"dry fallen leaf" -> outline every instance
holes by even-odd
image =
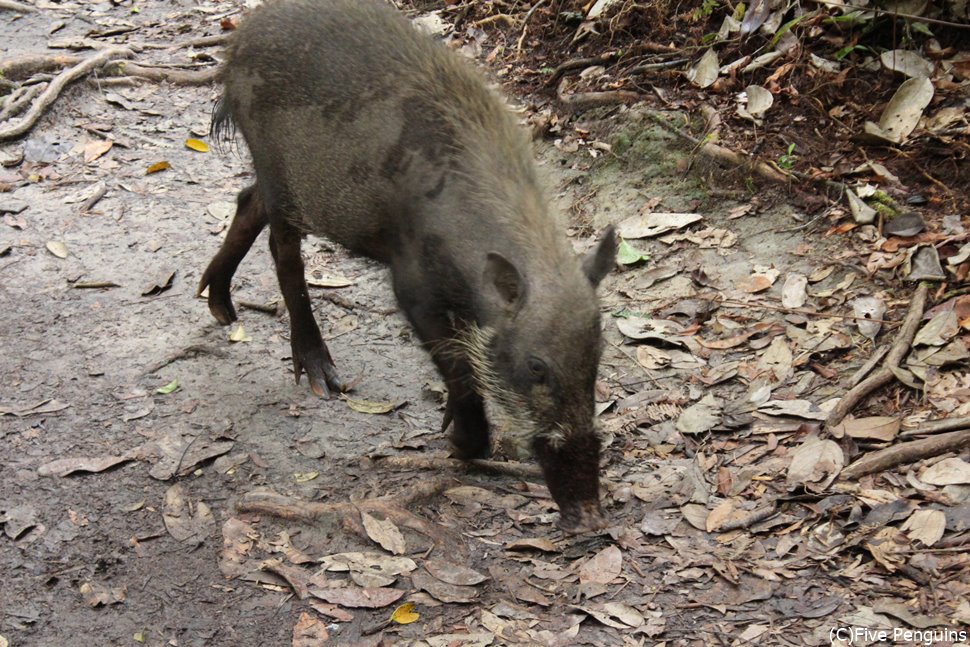
[[[293,629],[292,642],[292,647],[320,647],[327,644],[329,637],[325,622],[312,616],[306,612],[302,612],[296,624]]]
[[[63,242],[55,241],[50,241],[46,243],[46,247],[49,252],[58,258],[65,259],[69,255],[69,251],[67,247]]]
[[[420,619],[420,615],[414,611],[415,606],[414,603],[408,602],[396,608],[391,615],[391,621],[400,624],[410,624]]]
[[[185,146],[188,148],[197,152],[205,153],[209,151],[209,146],[204,142],[200,140],[191,138],[185,140]]]
[[[321,588],[310,588],[309,593],[314,596],[325,601],[347,608],[379,608],[387,606],[395,602],[403,596],[405,591],[400,589],[382,588],[362,588],[354,586],[346,586],[348,587],[327,589]]]
[[[901,420],[897,418],[880,416],[863,418],[847,419],[832,429],[832,433],[837,438],[841,438],[843,434],[853,438],[860,438],[884,441],[892,441],[897,435],[901,425]]]
[[[480,583],[489,578],[469,568],[443,560],[437,559],[429,559],[425,561],[424,566],[432,576],[449,584],[465,586],[472,586]]]
[[[179,541],[186,541],[190,539],[201,541],[207,537],[215,525],[215,519],[208,505],[201,501],[197,502],[188,499],[181,484],[175,484],[167,490],[163,507],[163,521],[166,528],[173,538]]]
[[[788,468],[787,483],[790,490],[800,485],[808,486],[818,484],[821,489],[827,487],[836,477],[844,465],[844,455],[840,446],[832,440],[822,440],[812,435],[800,446],[792,452],[792,460]]]
[[[619,548],[615,546],[608,546],[583,563],[579,570],[580,584],[595,583],[606,585],[611,583],[620,574],[622,567],[622,554]]]
[[[169,162],[165,161],[161,161],[156,163],[149,166],[146,170],[146,175],[157,173],[166,170],[170,168]]]
[[[38,468],[38,476],[66,476],[73,473],[79,472],[98,473],[120,464],[134,459],[134,456],[125,455],[121,456],[87,457],[57,459]]]
[[[354,399],[342,394],[341,397],[348,405],[352,409],[361,413],[377,415],[389,413],[400,407],[403,403],[399,401],[383,402],[360,400]]]
[[[474,587],[449,584],[434,577],[425,570],[419,569],[411,574],[411,582],[413,586],[426,592],[439,601],[447,603],[470,603],[478,597],[480,591]]]
[[[126,591],[125,587],[112,588],[96,583],[86,582],[81,584],[80,588],[80,592],[86,603],[92,607],[104,606],[123,602],[126,598]]]
[[[397,527],[390,519],[380,520],[366,512],[362,511],[361,514],[363,525],[369,537],[383,548],[395,555],[403,555],[406,551],[405,539],[400,531]]]
[[[946,529],[946,515],[942,510],[928,509],[926,510],[917,510],[902,524],[901,529],[912,541],[920,541],[923,545],[928,547],[933,545],[941,539]]]
[[[970,484],[970,464],[958,458],[946,458],[925,469],[919,476],[921,481],[928,484],[941,486],[948,485],[957,485]]]

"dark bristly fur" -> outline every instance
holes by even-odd
[[[261,229],[271,226],[270,246],[291,320],[294,369],[297,379],[306,371],[312,390],[323,396],[344,388],[312,314],[299,251],[302,234],[323,235],[351,250],[390,265],[395,296],[449,386],[444,425],[450,427],[456,455],[467,459],[490,453],[486,400],[533,449],[560,510],[562,527],[574,531],[599,528],[604,522],[599,506],[599,443],[593,430],[593,390],[600,353],[600,317],[595,288],[615,262],[615,238],[610,228],[586,259],[578,259],[548,207],[535,170],[530,141],[501,100],[466,61],[431,38],[418,33],[402,16],[379,0],[271,0],[246,19],[231,39],[222,78],[226,91],[213,113],[212,134],[223,140],[239,129],[252,153],[256,183],[239,194],[237,213],[223,245],[202,276],[200,290],[208,286],[210,310],[222,324],[236,319],[229,292],[232,275]]]

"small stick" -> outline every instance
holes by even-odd
[[[630,74],[641,73],[665,69],[679,66],[690,62],[690,59],[685,59],[681,58],[672,60],[654,63],[642,64],[636,66],[627,71]]]
[[[894,445],[865,455],[841,471],[840,478],[844,480],[857,479],[868,474],[882,471],[903,464],[907,464],[949,452],[962,451],[970,446],[970,428]]]
[[[82,213],[91,210],[107,193],[107,184],[102,184],[95,193],[86,200],[82,205],[80,210]]]
[[[894,375],[891,369],[898,367],[910,348],[925,309],[928,293],[928,285],[922,282],[912,297],[909,311],[904,319],[897,336],[881,368],[849,390],[830,412],[824,423],[824,428],[828,430],[842,422],[845,416],[854,409],[856,405],[871,393],[894,379]]]
[[[905,437],[930,434],[963,429],[970,428],[970,417],[963,417],[961,418],[950,418],[939,420],[929,421],[916,428],[904,431],[899,434],[900,437]]]
[[[29,132],[43,114],[57,98],[63,89],[70,83],[102,65],[113,58],[130,56],[131,52],[127,48],[119,47],[112,47],[103,50],[57,75],[16,125],[0,129],[0,142],[11,140],[21,136]]]
[[[572,59],[561,64],[554,69],[550,77],[546,82],[546,87],[551,87],[556,84],[565,72],[575,69],[610,63],[618,58],[618,53],[614,52],[610,52],[599,56],[586,58]]]
[[[753,510],[742,517],[728,521],[713,529],[716,532],[725,532],[747,528],[772,516],[777,510],[776,504],[772,503],[771,505]]]
[[[239,301],[238,304],[240,307],[269,314],[275,316],[279,314],[279,308],[278,304],[262,304],[246,301]]]
[[[512,17],[503,13],[488,16],[472,23],[472,27],[482,27],[497,22],[505,22],[508,27],[514,25],[515,21]]]
[[[889,353],[889,346],[883,345],[875,350],[872,355],[851,377],[848,382],[849,387],[854,386],[861,382],[882,360]]]
[[[538,0],[528,11],[523,19],[523,24],[520,37],[517,42],[516,50],[517,54],[521,54],[522,47],[527,34],[528,23],[535,11],[547,1],[545,0]]]
[[[225,351],[221,349],[199,344],[193,344],[171,354],[159,362],[144,371],[145,375],[154,373],[168,365],[182,359],[202,354],[210,354],[219,357],[226,357]]]

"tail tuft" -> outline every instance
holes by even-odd
[[[221,150],[225,149],[225,144],[229,144],[230,148],[235,136],[236,129],[236,125],[232,117],[226,96],[224,94],[213,107],[209,133],[210,137],[215,143],[217,148]]]

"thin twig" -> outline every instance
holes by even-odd
[[[103,50],[57,75],[20,120],[14,125],[7,128],[0,129],[0,142],[6,141],[17,138],[29,132],[43,114],[54,102],[65,87],[72,82],[103,65],[107,61],[115,58],[131,56],[131,51],[123,47],[111,47]]]
[[[931,421],[925,423],[916,428],[903,431],[898,435],[901,437],[907,437],[932,434],[970,428],[970,417],[963,417],[959,418],[949,418]]]
[[[528,24],[532,16],[537,9],[547,1],[545,0],[538,0],[528,11],[523,19],[523,23],[520,36],[517,42],[516,51],[517,55],[521,53],[522,47],[527,34]]]
[[[380,465],[400,469],[449,469],[470,471],[476,470],[492,474],[511,476],[519,478],[542,478],[542,473],[538,466],[525,464],[513,461],[504,462],[481,459],[463,460],[441,457],[409,455],[383,457],[374,461]]]
[[[550,77],[546,82],[546,87],[551,87],[557,83],[562,75],[566,72],[574,69],[590,67],[590,66],[607,64],[617,59],[620,55],[616,52],[608,52],[608,53],[593,57],[574,59],[565,62],[556,67],[553,71]]]
[[[80,56],[68,55],[26,55],[0,62],[0,77],[10,80],[18,80],[29,77],[37,73],[50,72],[62,69],[70,65],[75,65],[83,60]]]

